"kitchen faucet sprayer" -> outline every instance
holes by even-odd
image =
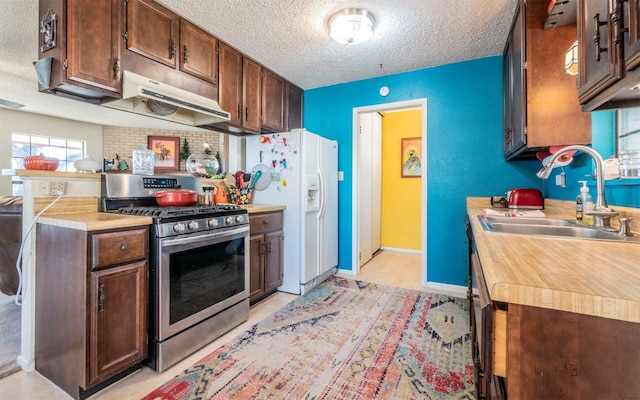
[[[571,145],[563,148],[555,153],[549,161],[536,175],[542,179],[547,179],[550,175],[556,160],[563,154],[569,151],[581,151],[588,154],[594,159],[596,166],[596,201],[594,210],[587,213],[594,216],[594,227],[610,227],[610,218],[618,214],[607,206],[604,189],[604,162],[599,153],[589,147],[581,145]]]

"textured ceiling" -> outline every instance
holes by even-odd
[[[438,0],[354,0],[347,3],[341,0],[157,0],[163,4],[302,88],[308,89],[492,56],[501,54],[507,37],[517,0],[456,0],[448,3]],[[186,129],[182,126],[36,92],[37,82],[32,62],[37,59],[38,33],[38,0],[0,0],[0,49],[0,98],[27,105],[20,110],[106,125],[174,129]],[[327,31],[327,21],[331,14],[345,7],[367,8],[376,18],[375,33],[371,41],[357,45],[340,45],[330,40]]]

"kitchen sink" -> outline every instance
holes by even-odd
[[[493,224],[497,223],[517,225],[542,225],[549,226],[547,225],[556,226],[581,226],[576,223],[572,221],[559,219],[539,218],[510,217],[495,216],[482,217],[488,222]]]
[[[545,236],[566,237],[580,239],[589,239],[615,241],[623,241],[640,243],[640,236],[636,235],[632,236],[619,236],[616,231],[608,231],[580,225],[574,222],[567,220],[537,218],[485,217],[479,214],[478,218],[484,230],[490,232],[540,236]]]

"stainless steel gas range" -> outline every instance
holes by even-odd
[[[146,176],[108,173],[103,175],[101,204],[103,211],[152,217],[153,223],[149,240],[150,256],[149,281],[149,366],[161,372],[247,319],[249,312],[249,223],[247,211],[235,205],[197,205],[185,207],[159,207],[155,200],[155,192],[180,187],[198,191],[197,179],[190,176]]]

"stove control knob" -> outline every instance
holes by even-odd
[[[184,224],[182,223],[176,223],[173,227],[173,231],[177,233],[183,232],[186,228]]]
[[[194,230],[198,229],[199,225],[200,224],[196,221],[192,221],[188,223],[188,229],[190,230]]]
[[[242,216],[236,216],[235,220],[236,222],[237,223],[241,223],[243,219]]]
[[[211,220],[210,218],[207,222],[208,227],[213,228],[218,226],[218,222],[217,219],[213,218]]]
[[[231,218],[230,216],[225,218],[225,223],[226,225],[230,225],[233,224],[234,221],[232,217]]]

